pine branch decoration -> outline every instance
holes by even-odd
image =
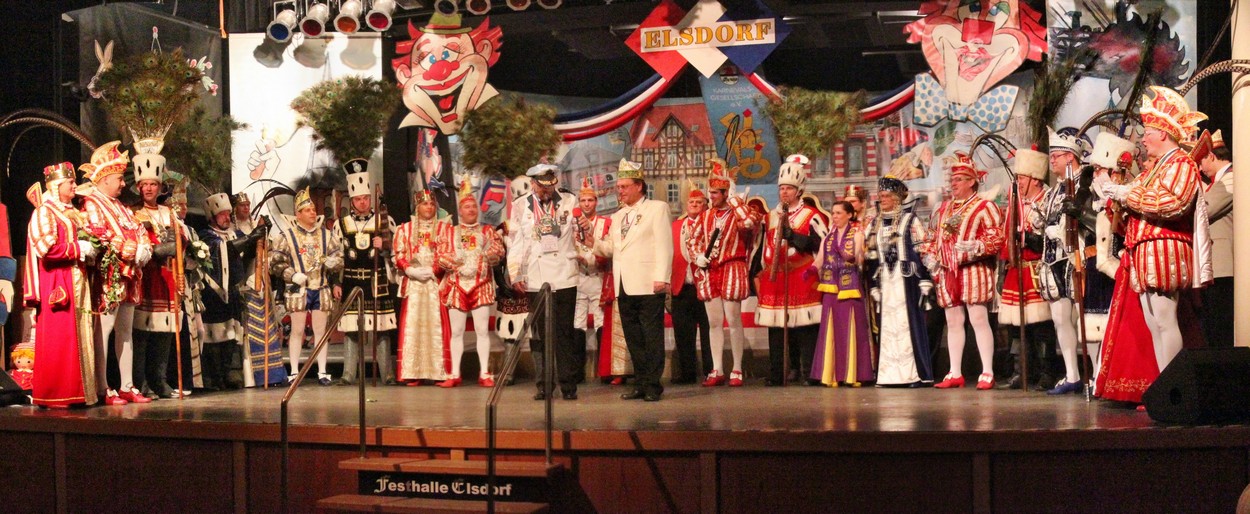
[[[329,150],[340,163],[357,158],[370,158],[386,127],[386,122],[399,104],[400,95],[394,86],[377,79],[351,76],[322,82],[302,92],[290,105],[299,114],[298,127],[309,126],[316,132],[317,148]]]
[[[186,117],[193,105],[197,102],[204,85],[204,69],[186,61],[180,48],[168,53],[143,52],[127,56],[114,63],[112,67],[100,75],[97,85],[105,109],[114,123],[129,131],[131,136],[137,139],[150,138],[161,139],[170,128]]]
[[[555,110],[544,104],[527,102],[519,96],[490,101],[467,114],[464,125],[460,132],[464,149],[462,161],[466,169],[479,168],[486,174],[499,174],[510,178],[522,175],[545,155],[553,153],[561,142],[561,137],[554,127]]]
[[[779,147],[783,155],[802,154],[814,158],[827,154],[832,146],[844,140],[860,121],[860,109],[865,97],[864,92],[846,93],[808,90],[796,87],[780,87],[782,100],[771,99],[763,106],[765,114],[770,118],[776,131]]]
[[[165,151],[168,169],[182,172],[191,180],[205,187],[210,191],[225,191],[229,182],[232,165],[232,131],[247,127],[228,115],[213,117],[202,107],[197,106],[186,119],[172,130]]]
[[[1079,79],[1083,70],[1096,59],[1096,54],[1090,49],[1082,47],[1056,64],[1049,55],[1045,58],[1035,72],[1034,86],[1028,107],[1027,117],[1031,138],[1043,153],[1048,152],[1049,129],[1062,108],[1075,81]]]

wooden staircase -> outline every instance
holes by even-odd
[[[359,486],[357,494],[342,494],[317,501],[317,512],[326,513],[364,512],[391,513],[455,514],[487,511],[486,483],[488,470],[486,461],[373,457],[341,461],[338,468],[357,473]],[[505,514],[531,514],[552,512],[552,503],[560,495],[553,490],[568,482],[564,466],[559,464],[548,465],[544,462],[496,461],[496,480],[495,512]]]

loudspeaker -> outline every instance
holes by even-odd
[[[30,404],[29,400],[27,396],[29,392],[28,390],[23,390],[11,376],[5,370],[0,370],[0,406],[20,404]]]
[[[1144,393],[1143,399],[1148,415],[1157,422],[1180,424],[1208,424],[1250,419],[1250,347],[1183,349]]]

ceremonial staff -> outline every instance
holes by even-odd
[[[1016,175],[1000,152],[1000,148],[1014,153],[1015,146],[1001,136],[987,133],[978,137],[973,143],[969,151],[970,158],[981,144],[994,143],[994,145],[987,144],[991,151],[1001,162],[1011,181],[1011,187],[1009,197],[1008,219],[1009,235],[1007,240],[1010,264],[1017,272],[1019,329],[1021,376],[1022,390],[1028,391],[1028,356],[1025,325],[1025,297],[1024,274],[1022,267],[1022,251],[1024,244],[1024,234],[1019,227],[1021,218],[1018,181]]]
[[[1089,381],[1090,376],[1087,362],[1085,304],[1084,299],[1085,277],[1085,256],[1083,240],[1080,236],[1080,225],[1079,216],[1068,216],[1065,231],[1066,242],[1071,252],[1069,263],[1072,268],[1072,288],[1074,304],[1077,311],[1078,329],[1080,338],[1078,342],[1081,358],[1081,377],[1087,402],[1091,401],[1091,385]],[[1068,194],[1074,201],[1077,197],[1075,188],[1077,184],[1071,176],[1071,167],[1070,163],[1065,171],[1064,186]],[[1087,176],[1092,180],[1092,169],[1087,172],[1083,170],[1081,184],[1085,188],[1089,187]]]
[[[378,320],[380,307],[379,291],[383,288],[379,283],[379,274],[384,272],[381,261],[382,248],[374,248],[371,280],[373,289],[373,329],[369,337],[372,350],[374,371],[373,384],[376,388],[378,377],[381,372],[379,368],[377,352],[377,335],[379,324]],[[389,216],[388,209],[380,202],[381,198],[380,186],[375,186],[373,196],[373,203],[375,211],[374,237],[383,238],[382,247],[386,246],[384,236],[389,236],[389,226],[385,221]],[[359,372],[363,382],[363,359]]]
[[[171,210],[170,230],[173,234],[175,247],[174,270],[175,289],[172,293],[172,306],[175,322],[175,352],[177,364],[178,382],[178,398],[182,399],[184,395],[183,370],[181,355],[181,331],[179,327],[181,320],[181,302],[186,284],[185,277],[185,265],[182,240],[182,235],[177,218],[177,213]]]
[[[776,232],[774,258],[769,270],[769,282],[774,281],[781,263],[788,253],[787,243],[783,235],[785,231],[782,227],[789,228],[789,216],[787,204],[780,202],[781,209]],[[789,362],[789,294],[789,281],[783,277],[783,321],[782,325],[783,345],[783,367],[782,386],[788,386]]]

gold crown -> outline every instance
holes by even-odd
[[[61,163],[50,165],[44,168],[44,182],[49,190],[53,190],[56,183],[65,180],[75,180],[76,175],[73,164],[69,162],[61,162]]]
[[[618,166],[617,179],[627,179],[644,180],[645,178],[641,163],[633,162],[626,159],[622,158]]]
[[[311,196],[309,187],[307,187],[295,194],[294,207],[295,212],[298,212],[304,208],[314,206]]]

